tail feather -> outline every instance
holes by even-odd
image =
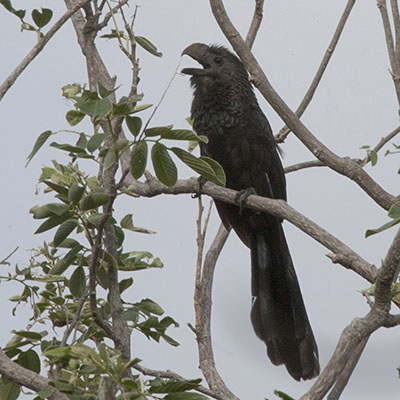
[[[319,374],[318,350],[306,312],[299,285],[281,225],[277,223],[275,234],[271,232],[257,232],[252,239],[251,244],[252,274],[252,290],[253,302],[251,314],[251,318],[254,329],[258,337],[266,343],[268,356],[275,365],[285,365],[290,375],[296,380],[313,378]]]

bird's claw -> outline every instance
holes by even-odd
[[[206,183],[206,179],[202,176],[200,176],[197,180],[198,185],[197,188],[196,192],[191,195],[192,198],[195,199],[200,197],[202,193],[202,188],[205,183]]]
[[[250,187],[243,190],[239,191],[235,197],[235,201],[239,206],[239,214],[242,215],[243,209],[247,200],[250,195],[252,195],[256,194],[256,190],[252,187]]]

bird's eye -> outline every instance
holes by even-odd
[[[219,65],[222,64],[223,60],[221,57],[215,57],[214,60],[215,63]]]

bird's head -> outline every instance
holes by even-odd
[[[180,72],[192,76],[191,82],[195,87],[202,86],[210,86],[217,83],[225,85],[229,85],[234,80],[244,80],[248,83],[248,75],[242,63],[237,56],[236,56],[227,49],[221,46],[214,45],[210,46],[202,43],[194,43],[183,50],[182,55],[188,55],[199,63],[204,68],[185,68]]]

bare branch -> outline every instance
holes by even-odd
[[[390,309],[390,305],[392,296],[391,291],[391,287],[394,280],[395,280],[400,268],[400,229],[399,229],[390,247],[379,271],[376,282],[374,294],[375,300],[374,306],[378,312],[383,312],[388,313]]]
[[[374,303],[370,311],[365,317],[354,319],[349,326],[344,329],[334,353],[320,376],[311,388],[300,400],[318,400],[322,399],[334,384],[338,381],[337,391],[341,392],[346,384],[354,368],[347,366],[350,363],[357,363],[359,356],[356,355],[362,352],[362,348],[365,344],[371,334],[380,327],[397,325],[400,321],[398,316],[393,316],[389,314],[391,299],[391,285],[400,267],[400,229],[399,229],[389,249],[376,278],[375,291],[374,295],[375,299]],[[332,394],[336,391],[334,387]],[[334,393],[332,399],[336,398]]]
[[[54,35],[73,14],[92,0],[83,0],[72,7],[52,26],[49,30],[38,42],[33,48],[24,58],[21,62],[9,76],[5,80],[0,87],[0,101],[9,89],[25,69],[41,51]]]
[[[377,275],[377,271],[376,267],[367,262],[355,252],[335,237],[287,204],[285,201],[267,198],[254,195],[250,195],[246,202],[246,207],[268,213],[286,219],[291,223],[320,243],[335,254],[340,257],[338,262],[345,267],[352,270],[370,282],[374,283]],[[147,179],[146,183],[135,181],[129,174],[126,180],[127,186],[134,185],[134,192],[144,197],[153,197],[162,194],[170,194],[197,193],[198,189],[198,182],[196,178],[192,178],[185,180],[178,180],[176,184],[172,187],[167,187],[149,174],[147,174]],[[231,189],[222,187],[207,181],[202,188],[202,193],[210,196],[218,200],[237,205],[236,200],[237,192]]]
[[[325,53],[315,76],[310,86],[300,104],[295,112],[296,115],[300,118],[311,101],[326,69],[335,49],[355,2],[355,0],[348,0],[348,1],[339,22],[334,34]],[[285,125],[278,133],[276,137],[277,142],[279,143],[284,141],[289,133],[290,133],[290,129]]]
[[[284,172],[287,173],[289,173],[313,167],[325,167],[327,166],[320,161],[318,160],[314,160],[312,161],[308,161],[292,165],[285,168],[284,167]]]
[[[253,17],[246,38],[246,43],[250,49],[252,48],[258,31],[260,27],[262,21],[263,15],[264,0],[255,0],[255,8]]]
[[[221,0],[210,0],[210,4],[214,15],[220,27],[232,46],[246,66],[252,77],[252,81],[264,97],[279,115],[286,124],[302,142],[320,161],[339,173],[349,178],[359,185],[375,202],[385,209],[388,210],[395,201],[395,197],[388,193],[362,169],[362,167],[352,160],[348,158],[342,158],[338,156],[330,150],[317,139],[299,119],[280,97],[272,87],[259,64],[238,32],[231,22],[228,16]]]
[[[100,30],[107,26],[109,22],[113,15],[114,14],[119,10],[126,4],[127,4],[129,0],[120,0],[119,4],[118,4],[109,11],[104,17],[102,22],[100,22],[96,28],[96,29]],[[105,1],[104,4],[106,3]]]
[[[221,223],[218,231],[206,255],[201,275],[198,273],[196,277],[195,303],[196,319],[196,326],[195,330],[199,353],[199,360],[200,368],[208,384],[212,390],[224,399],[239,400],[227,387],[217,370],[215,364],[213,349],[211,339],[211,325],[212,289],[214,272],[217,260],[228,237],[229,233]],[[199,247],[203,247],[204,241],[204,237]],[[201,270],[201,254],[200,256],[200,268]]]
[[[386,136],[381,138],[381,139],[378,143],[373,149],[373,151],[377,152],[387,143],[397,135],[400,133],[400,125]]]
[[[136,364],[132,367],[145,375],[150,376],[161,378],[172,379],[179,381],[185,381],[186,379],[178,374],[169,370],[166,371],[154,370],[144,367],[140,364]],[[227,398],[221,397],[216,393],[214,391],[210,390],[200,384],[195,390],[199,392],[203,393],[218,400],[228,400]]]
[[[42,390],[50,388],[55,388],[50,385],[50,380],[36,373],[21,366],[8,358],[4,351],[0,348],[0,375],[10,381],[15,382],[36,392],[40,392]],[[64,394],[55,389],[55,392],[48,398],[51,400],[68,400],[68,397]]]
[[[399,105],[400,105],[400,69],[399,62],[396,56],[395,47],[394,41],[391,28],[390,21],[387,9],[386,0],[378,0],[377,5],[380,11],[383,25],[385,34],[387,48],[390,62],[392,71],[392,76]],[[398,22],[395,23],[398,24]]]
[[[339,400],[339,399],[351,376],[361,356],[368,341],[368,337],[363,339],[352,352],[344,368],[340,374],[337,380],[335,385],[332,389],[327,398],[327,400]]]

